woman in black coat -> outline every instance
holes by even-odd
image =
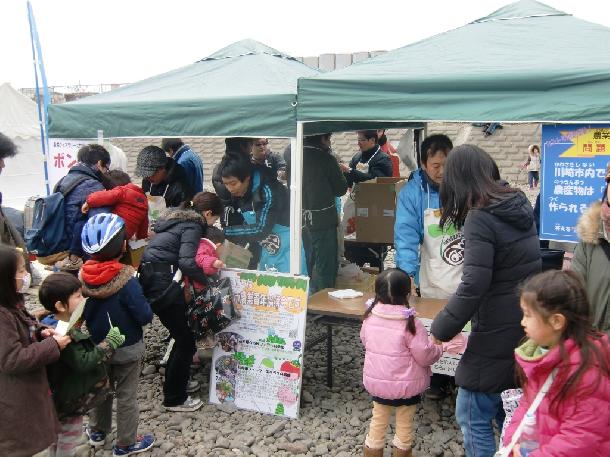
[[[440,189],[442,212],[440,223],[441,227],[453,224],[463,231],[465,247],[463,273],[460,285],[445,307],[434,320],[431,329],[432,336],[439,341],[448,341],[460,332],[468,322],[472,321],[472,329],[467,348],[456,369],[456,383],[459,387],[456,405],[456,417],[463,433],[466,456],[492,456],[495,452],[495,442],[492,421],[494,417],[501,428],[504,416],[500,394],[503,390],[515,387],[514,350],[524,335],[520,322],[522,318],[518,287],[528,277],[540,271],[541,265],[538,241],[532,207],[525,195],[520,190],[511,188],[501,181],[494,161],[484,150],[472,145],[463,145],[453,149],[446,162],[443,182]]]
[[[195,282],[206,283],[206,278],[202,270],[196,265],[195,258],[200,240],[205,234],[207,224],[202,214],[204,210],[193,206],[193,201],[183,203],[182,208],[170,209],[155,223],[153,228],[155,235],[150,241],[143,255],[139,273],[144,293],[155,313],[169,332],[174,341],[166,367],[164,386],[164,406],[171,411],[195,411],[203,405],[201,400],[189,397],[187,391],[192,358],[196,351],[195,341],[188,327],[185,311],[186,305],[182,288],[172,281],[178,271],[184,276]]]

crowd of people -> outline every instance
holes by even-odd
[[[395,457],[412,456],[414,414],[423,394],[437,400],[447,395],[453,382],[457,385],[456,418],[462,432],[466,456],[493,456],[497,449],[493,422],[501,429],[505,419],[501,392],[521,386],[524,393],[502,439],[513,455],[610,455],[610,392],[609,305],[610,289],[610,190],[582,216],[578,228],[581,241],[574,254],[573,271],[541,271],[540,249],[534,212],[525,194],[502,180],[492,156],[473,144],[454,147],[447,135],[431,135],[421,145],[421,167],[413,172],[397,198],[395,230],[396,268],[385,270],[376,277],[375,296],[368,305],[360,334],[365,350],[363,383],[373,400],[372,418],[363,448],[364,456],[382,456],[391,412],[396,408],[396,434],[393,443]],[[171,336],[163,388],[163,405],[169,412],[194,412],[204,403],[191,395],[201,386],[190,378],[190,366],[198,348],[211,342],[199,340],[185,318],[192,295],[205,289],[224,265],[217,250],[225,238],[251,252],[250,269],[289,272],[289,150],[283,155],[268,150],[268,139],[226,138],[224,156],[213,172],[213,192],[204,190],[203,165],[198,155],[178,138],[142,148],[136,162],[137,186],[125,172],[109,170],[111,158],[104,146],[90,144],[79,149],[78,162],[54,189],[63,196],[63,219],[67,249],[41,258],[55,270],[39,287],[39,300],[47,313],[36,318],[25,309],[24,294],[31,285],[26,244],[0,212],[0,385],[4,393],[0,401],[6,419],[0,425],[0,455],[29,456],[48,447],[52,456],[73,456],[85,414],[89,414],[86,436],[92,446],[104,446],[111,430],[113,398],[117,398],[115,456],[132,455],[153,447],[153,435],[138,435],[137,389],[144,350],[143,329],[156,314]],[[311,293],[334,286],[339,264],[339,199],[358,183],[378,177],[398,176],[397,157],[382,129],[357,131],[358,152],[345,164],[331,152],[331,133],[305,137],[303,163],[303,274],[309,274]],[[432,323],[430,337],[408,302],[412,295],[449,301]],[[430,367],[446,352],[463,352],[454,379],[432,375]],[[17,152],[12,141],[0,134],[0,173],[6,159]],[[521,423],[533,417],[538,432],[525,449]],[[135,257],[137,239],[147,242],[140,259]],[[471,332],[467,344],[461,331],[471,321]]]

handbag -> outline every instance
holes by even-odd
[[[239,316],[235,308],[229,278],[216,279],[216,280],[208,278],[207,284],[203,290],[199,291],[195,291],[193,284],[189,284],[190,299],[187,303],[186,311],[187,323],[196,340],[201,339],[210,334],[217,334],[228,326],[232,321]]]
[[[513,435],[509,445],[505,447],[501,447],[499,451],[494,454],[494,457],[508,457],[512,454],[512,450],[519,440],[525,426],[525,416],[534,414],[550,388],[558,370],[558,368],[554,368],[545,381],[525,414],[519,424]]]

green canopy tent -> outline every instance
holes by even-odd
[[[449,122],[576,122],[598,123],[610,121],[610,28],[584,21],[534,0],[523,0],[508,5],[487,16],[461,27],[406,46],[336,71],[312,77],[299,79],[298,90],[296,163],[301,163],[303,133],[312,132],[353,130],[352,126],[368,123],[385,127],[406,125],[410,122],[444,121]]]
[[[457,121],[480,122],[509,121],[566,122],[610,121],[610,104],[607,99],[610,94],[610,28],[584,21],[533,0],[523,0],[506,6],[487,16],[466,25],[333,72],[298,80],[298,121],[342,125],[347,121]]]
[[[296,132],[296,94],[298,78],[317,75],[318,71],[279,51],[253,40],[244,40],[228,46],[193,64],[105,93],[64,104],[50,106],[48,116],[50,138],[96,138],[100,129],[105,137],[166,137],[197,136],[288,137],[294,139]],[[291,239],[300,246],[301,185],[294,174],[291,183]],[[294,273],[299,271],[301,250],[297,249],[291,261]],[[292,146],[293,155],[297,148]]]
[[[193,64],[125,86],[115,90],[68,103],[49,106],[49,136],[56,138],[95,138],[99,129],[108,137],[216,136],[294,137],[296,129],[296,84],[299,77],[314,76],[320,72],[291,57],[254,40],[244,40],[228,46]]]

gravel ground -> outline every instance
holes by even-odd
[[[202,384],[199,395],[205,404],[199,411],[192,413],[166,413],[161,406],[163,369],[157,366],[165,347],[163,340],[168,333],[156,318],[146,332],[147,351],[144,359],[139,391],[140,417],[140,433],[153,432],[156,437],[155,447],[150,451],[138,455],[147,456],[199,457],[236,456],[333,456],[344,457],[362,455],[362,446],[371,413],[370,398],[361,385],[362,368],[364,355],[359,339],[357,327],[334,327],[334,387],[329,389],[326,385],[325,346],[321,345],[305,353],[303,386],[300,416],[298,420],[281,419],[266,415],[208,404],[209,360],[205,359],[201,367],[193,369],[193,377]],[[462,437],[454,418],[455,396],[440,402],[422,401],[415,420],[416,434],[414,443],[416,456],[463,456]],[[320,335],[325,328],[308,320],[306,339],[310,340]],[[93,455],[84,441],[77,451],[79,456]],[[99,457],[110,457],[112,453],[109,446],[104,450],[98,450],[95,455]],[[28,306],[33,310],[36,306],[35,294],[28,299]],[[388,444],[392,437],[393,429],[388,431]],[[389,445],[385,455],[391,455]],[[45,451],[36,457],[47,456]]]

